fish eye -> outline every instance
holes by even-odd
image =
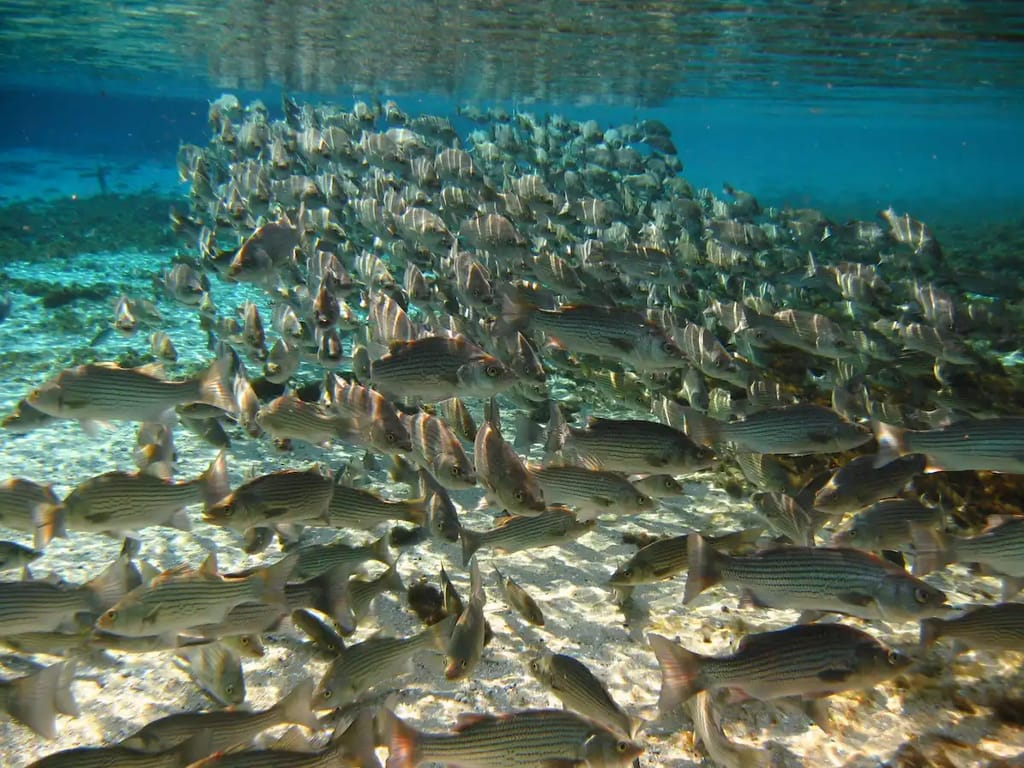
[[[333,696],[333,689],[325,689],[322,693],[321,698],[324,700],[330,700]]]
[[[916,601],[920,604],[924,604],[928,602],[930,598],[930,594],[928,590],[922,587],[917,587],[914,592],[914,597]]]
[[[637,497],[637,503],[642,506],[648,504],[650,501],[650,497],[642,494]]]
[[[489,377],[494,378],[500,375],[500,369],[495,365],[488,365],[485,369],[485,374]]]
[[[244,636],[240,638],[240,642],[243,646],[247,646],[251,643],[248,637]]]
[[[456,465],[452,465],[450,469],[450,474],[455,477],[461,476],[462,472],[460,467]]]
[[[887,656],[887,660],[890,665],[898,665],[901,659],[901,655],[895,650],[890,650]]]
[[[387,431],[385,434],[385,438],[388,443],[394,443],[397,439],[397,435],[392,431]]]
[[[675,352],[677,348],[672,342],[666,341],[660,346],[663,352],[671,354]]]
[[[525,492],[521,489],[516,489],[513,494],[514,499],[518,502],[523,502],[525,499]]]
[[[108,610],[104,617],[108,622],[113,622],[117,620],[118,614],[116,610],[112,609]]]
[[[634,573],[632,568],[627,568],[622,570],[622,575],[626,578],[632,578],[633,574]]]
[[[224,692],[228,694],[229,696],[233,694],[234,692],[234,686],[229,684],[225,687]]]
[[[625,754],[630,748],[630,743],[623,740],[621,740],[616,743],[616,751],[621,754]]]

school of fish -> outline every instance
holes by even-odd
[[[622,621],[647,590],[676,596],[678,615],[722,587],[738,594],[744,628],[730,654],[700,653],[701,638],[645,632],[646,656],[662,670],[658,708],[668,723],[691,725],[713,764],[768,766],[771,754],[732,742],[722,727],[744,699],[800,704],[786,715],[828,730],[827,697],[907,676],[946,638],[997,654],[1024,650],[1024,514],[1012,503],[1024,462],[1024,390],[1004,357],[1018,345],[1023,306],[1020,284],[955,273],[927,225],[889,208],[872,221],[834,222],[815,209],[763,208],[752,194],[726,186],[720,194],[688,184],[669,128],[652,119],[611,127],[549,115],[464,108],[457,118],[406,115],[393,101],[343,108],[282,100],[283,119],[227,94],[209,104],[210,142],[180,147],[177,162],[190,199],[170,217],[182,247],[156,283],[156,301],[123,295],[98,338],[150,329],[152,363],[134,369],[101,360],[60,371],[28,392],[2,423],[9,434],[27,434],[72,419],[90,436],[111,422],[138,422],[137,472],[110,472],[84,479],[63,499],[41,478],[10,477],[0,482],[0,530],[29,541],[0,541],[0,644],[21,656],[49,658],[23,677],[0,681],[0,714],[47,740],[81,710],[70,690],[96,650],[165,654],[209,696],[212,707],[143,723],[128,737],[50,754],[30,766],[379,766],[409,768],[424,763],[490,768],[650,765],[643,718],[614,699],[583,659],[544,648],[546,586],[503,573],[505,555],[590,538],[618,539],[698,481],[750,499],[750,517],[729,529],[676,527],[672,535],[645,537],[627,562],[607,562],[607,622]],[[439,655],[438,684],[456,692],[487,659],[492,642],[522,651],[522,683],[550,690],[553,707],[467,715],[446,732],[428,732],[397,716],[388,700],[413,660]],[[261,656],[282,623],[300,630],[329,665],[321,680],[306,679],[266,710],[246,709],[243,658]],[[216,554],[159,572],[147,563],[141,529],[224,527],[262,564],[239,573],[222,573]],[[124,538],[122,553],[83,584],[32,577],[28,569],[52,539],[89,535]],[[227,470],[238,442],[253,442],[271,453],[306,443],[319,462],[247,477],[232,488]],[[208,341],[205,366],[190,375],[165,375],[180,354],[157,306],[164,301],[188,309]],[[1001,598],[974,605],[955,604],[929,575],[952,564],[973,564],[976,578],[1000,578]],[[351,641],[386,591],[407,602],[425,626],[410,636],[381,633]],[[439,551],[470,587],[460,596],[444,568],[406,587],[396,567],[401,555],[423,549]],[[173,438],[185,428],[210,445],[210,466],[197,477],[178,476]],[[490,627],[487,600],[497,598],[531,628],[517,637]],[[896,647],[885,638],[895,624],[920,626],[920,647]],[[379,493],[367,481],[386,473],[406,497]],[[277,725],[275,741],[253,741]]]

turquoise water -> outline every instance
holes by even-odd
[[[237,95],[250,120],[261,100],[275,125],[284,120],[282,97],[335,113],[394,100],[407,115],[443,115],[482,164],[480,135],[496,125],[595,121],[601,131],[655,119],[670,129],[684,177],[704,209],[693,241],[702,247],[728,187],[755,195],[763,212],[749,217],[767,232],[787,224],[791,209],[818,209],[830,224],[811,237],[788,235],[746,262],[723,265],[680,255],[684,267],[653,287],[624,280],[613,300],[637,309],[668,309],[715,330],[730,354],[748,354],[704,313],[710,299],[745,299],[758,306],[812,308],[854,332],[920,316],[912,291],[915,280],[934,281],[956,301],[972,361],[948,366],[925,354],[896,356],[866,373],[876,406],[909,404],[905,416],[919,426],[966,415],[1003,416],[1024,413],[1019,366],[1024,280],[1024,6],[1014,2],[548,2],[511,4],[487,2],[0,2],[0,417],[35,387],[69,366],[95,361],[151,362],[150,333],[165,330],[179,350],[166,375],[183,379],[209,363],[219,337],[238,349],[254,381],[263,369],[236,332],[207,333],[194,309],[172,301],[155,283],[175,259],[198,260],[197,231],[172,232],[168,211],[190,212],[219,228],[220,248],[232,253],[256,226],[210,217],[209,200],[180,179],[176,159],[182,144],[208,151],[217,184],[227,181],[233,156],[211,134],[209,104],[226,92]],[[746,632],[779,629],[797,620],[797,612],[738,610],[732,592],[681,607],[681,579],[640,588],[634,604],[619,612],[605,581],[633,552],[622,534],[718,533],[758,523],[748,499],[753,488],[730,461],[685,480],[686,496],[661,501],[650,514],[602,520],[599,530],[568,546],[486,558],[487,613],[497,635],[471,683],[446,682],[434,662],[419,657],[391,703],[420,728],[446,730],[461,710],[497,711],[556,705],[525,673],[521,656],[544,647],[578,656],[605,680],[628,712],[649,721],[641,765],[682,767],[702,760],[677,734],[691,730],[688,716],[657,716],[659,671],[644,635],[655,630],[703,653],[725,653]],[[1021,702],[1020,655],[979,652],[957,657],[944,646],[927,654],[921,668],[862,697],[836,697],[834,730],[826,735],[798,712],[759,703],[724,708],[728,736],[783,765],[877,765],[912,746],[937,762],[940,748],[970,764],[1019,764],[1024,744],[1010,712]],[[75,686],[83,715],[59,718],[59,739],[45,741],[15,722],[0,722],[0,765],[20,767],[59,748],[113,743],[164,713],[212,706],[164,654],[82,657]],[[22,435],[0,430],[0,480],[19,476],[52,485],[59,497],[101,471],[134,471],[135,424],[122,423],[93,436],[66,420]],[[418,493],[389,476],[386,460],[348,444],[279,446],[227,420],[230,485],[274,470],[322,465],[396,500]],[[608,366],[623,375],[613,385],[592,358],[569,362],[555,346],[540,346],[553,398],[578,415],[649,418],[658,378],[634,377],[629,364]],[[966,536],[996,512],[1021,513],[1019,475],[980,473],[923,475],[906,494],[941,500],[955,512],[949,529]],[[236,533],[203,523],[193,507],[191,532],[147,527],[140,557],[165,570],[216,552],[224,572],[271,562],[281,550],[250,557]],[[317,679],[325,667],[288,622],[267,633],[268,656],[245,662],[251,707],[267,707],[307,674]],[[81,583],[118,554],[119,539],[74,531],[52,542],[32,570]],[[749,353],[758,374],[801,398],[828,405],[839,365],[776,352],[765,360]],[[351,249],[337,248],[349,273],[363,249],[386,255],[400,285],[410,251],[452,291],[441,251],[425,257],[395,228],[375,241],[345,205],[335,211],[351,235]],[[802,286],[810,254],[824,267],[848,259],[873,264],[897,292],[859,307],[818,282]],[[925,223],[942,249],[942,259],[890,236],[868,246],[847,239],[847,221],[875,222],[888,207]],[[220,319],[241,318],[243,301],[255,301],[272,342],[271,316],[282,293],[228,281],[205,264]],[[399,560],[407,584],[446,565],[464,596],[470,588],[457,543],[431,539]],[[961,565],[928,577],[958,607],[996,602],[1000,584]],[[492,563],[536,594],[549,618],[547,630],[530,629],[505,609],[489,573]],[[420,626],[397,593],[379,598],[376,617],[354,637],[416,632]],[[175,431],[179,480],[199,475],[217,449],[181,427]],[[153,301],[160,315],[129,336],[110,331],[121,295]],[[891,646],[917,653],[916,622],[857,623]],[[464,525],[480,530],[493,524],[477,490],[453,492]],[[543,166],[520,155],[488,166],[498,185]],[[807,478],[850,457],[787,458],[786,468]],[[482,345],[493,340],[459,298],[445,306]],[[561,254],[591,236],[616,237],[562,218],[570,236],[550,247]],[[290,383],[296,387],[320,381],[324,370],[311,354]],[[518,434],[523,401],[501,399],[506,434]],[[358,323],[366,322],[366,290],[347,296]],[[535,218],[516,223],[531,237],[556,237]],[[651,208],[629,214],[632,239],[649,223]],[[27,673],[18,655],[4,659],[3,678]],[[548,181],[568,205],[575,194],[554,171]],[[516,450],[534,463],[546,455],[537,441]],[[373,160],[343,172],[362,185]],[[24,531],[0,527],[0,538],[30,543]],[[490,266],[506,282],[520,276],[499,263]],[[468,398],[470,412],[482,420],[484,400]],[[643,159],[654,151],[641,139],[631,145]],[[737,404],[746,394],[717,380]],[[362,336],[343,333],[347,355]],[[346,540],[361,544],[372,536],[349,532]],[[303,541],[330,539],[321,529]],[[278,391],[261,389],[262,406]]]

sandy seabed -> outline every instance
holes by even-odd
[[[445,681],[438,653],[415,659],[411,673],[396,681],[393,705],[399,715],[423,730],[446,730],[466,711],[496,712],[560,705],[526,672],[525,659],[543,648],[576,656],[605,681],[615,699],[633,716],[647,722],[638,739],[647,747],[641,766],[670,768],[700,763],[703,753],[693,745],[687,714],[660,716],[656,708],[661,676],[645,637],[650,631],[678,638],[683,645],[702,654],[726,653],[745,633],[782,628],[797,620],[797,612],[739,609],[736,594],[716,586],[687,608],[681,605],[683,578],[637,588],[632,608],[626,614],[613,604],[607,579],[636,549],[620,542],[625,531],[672,535],[694,530],[715,534],[755,524],[749,503],[729,498],[707,474],[687,479],[685,497],[663,501],[653,513],[631,518],[604,519],[595,531],[568,545],[499,556],[488,550],[478,553],[488,597],[485,611],[496,635],[469,681]],[[945,641],[928,652],[916,669],[870,690],[831,697],[832,729],[827,734],[800,712],[771,703],[750,702],[728,705],[723,712],[724,729],[735,742],[770,750],[775,765],[875,766],[912,741],[928,756],[940,748],[956,766],[979,765],[1024,754],[1024,732],[1000,723],[989,706],[1006,697],[1022,697],[1021,655],[971,652],[956,656]],[[113,744],[154,719],[178,711],[206,709],[211,704],[166,653],[134,654],[109,653],[80,660],[74,685],[82,716],[58,718],[59,737],[48,742],[14,721],[0,721],[0,767],[20,768],[47,754],[75,746]],[[115,469],[134,471],[135,424],[123,424],[90,438],[74,422],[61,422],[20,437],[0,432],[0,479],[15,476],[52,484],[60,496],[91,476]],[[92,329],[57,331],[37,299],[15,293],[14,314],[0,326],[0,348],[24,354],[31,363],[3,366],[0,413],[7,413],[21,396],[64,365],[68,348],[84,346],[95,325],[109,317],[111,308],[92,304],[75,308]],[[304,678],[320,679],[328,663],[308,648],[304,636],[287,621],[267,638],[264,658],[243,660],[247,689],[246,706],[259,710],[271,705]],[[145,528],[141,557],[160,569],[199,562],[213,550],[225,572],[278,559],[277,545],[256,558],[244,554],[238,534],[202,523],[192,509],[193,531]],[[286,467],[306,467],[318,462],[336,470],[363,453],[341,445],[327,450],[300,444],[291,453],[278,452],[267,439],[253,440],[234,428],[227,460],[233,488],[247,477]],[[52,268],[51,279],[85,285],[108,278],[112,258],[133,266],[119,271],[135,295],[151,296],[150,275],[168,262],[168,254],[87,254],[60,265],[8,264],[4,268],[15,277]],[[34,575],[53,573],[70,582],[87,581],[117,555],[121,542],[101,535],[71,532],[69,539],[55,539],[32,567]],[[435,582],[442,562],[463,595],[469,590],[458,544],[431,540],[403,551],[398,568],[407,586],[423,575]],[[209,354],[192,312],[161,300],[164,323],[180,353],[180,363],[168,373],[179,377],[185,363],[200,364]],[[400,595],[384,594],[351,641],[360,641],[377,632],[406,636],[421,626]],[[927,577],[958,605],[996,602],[998,583],[956,567]],[[495,585],[492,565],[524,586],[539,601],[547,620],[544,628],[530,627],[505,606]],[[175,431],[179,478],[195,477],[217,452],[181,427]],[[917,624],[874,626],[850,619],[901,650],[916,651]],[[453,493],[465,527],[489,528],[491,514],[474,511],[479,492]],[[127,348],[145,349],[145,333],[129,339],[110,338],[95,350],[100,359],[112,359]],[[407,493],[380,471],[369,474],[379,491],[395,498]],[[28,670],[15,656],[4,655],[2,675],[19,676]],[[30,544],[26,534],[0,528],[0,537]],[[307,532],[311,539],[328,539],[335,533],[321,529]],[[371,541],[373,533],[349,532],[352,542]],[[38,352],[52,349],[52,367]],[[38,656],[33,661],[52,664],[56,658]],[[374,562],[368,570],[375,575],[383,566]]]

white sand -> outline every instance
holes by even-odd
[[[417,660],[414,671],[398,683],[396,711],[420,728],[444,731],[462,711],[498,711],[559,705],[525,672],[524,655],[542,647],[577,656],[607,683],[613,695],[630,714],[646,720],[644,766],[686,766],[702,760],[691,743],[688,717],[676,714],[659,720],[656,705],[661,676],[644,636],[651,631],[679,638],[689,649],[708,654],[726,652],[743,633],[781,628],[797,618],[794,612],[738,610],[736,595],[715,587],[687,609],[681,605],[682,579],[639,588],[629,621],[611,602],[606,579],[635,549],[620,543],[622,531],[640,529],[660,534],[733,530],[753,522],[748,504],[732,501],[707,476],[688,483],[689,497],[663,504],[653,515],[604,522],[598,530],[569,545],[498,557],[486,550],[479,555],[488,593],[486,612],[496,635],[470,682],[447,683],[437,656]],[[1024,733],[998,725],[984,704],[1000,693],[1021,694],[1020,656],[969,653],[954,659],[945,642],[925,657],[930,676],[909,673],[866,692],[831,697],[834,729],[827,735],[800,713],[757,702],[727,706],[723,720],[728,733],[743,744],[770,747],[780,765],[878,765],[904,743],[924,734],[944,734],[972,745],[967,750],[944,746],[955,765],[979,764],[986,754],[1005,758],[1024,751]],[[105,658],[84,658],[79,664],[74,690],[83,712],[79,718],[59,717],[59,738],[47,742],[16,722],[0,722],[0,767],[19,768],[50,752],[81,745],[112,744],[157,717],[177,711],[203,709],[210,704],[166,654],[110,654]],[[0,477],[17,476],[53,484],[59,495],[98,472],[133,468],[134,425],[124,425],[91,439],[73,423],[61,423],[20,438],[0,433]],[[244,661],[249,707],[268,707],[305,676],[319,679],[327,664],[305,648],[301,634],[287,624],[268,637],[265,658]],[[224,571],[278,559],[277,547],[254,559],[242,553],[237,534],[201,523],[195,509],[192,533],[160,528],[144,530],[142,557],[160,568],[199,561],[215,549]],[[267,440],[253,441],[235,430],[228,460],[233,485],[250,475],[320,461],[336,469],[358,451],[300,446],[291,454],[280,454]],[[53,572],[70,581],[83,581],[116,556],[121,543],[100,535],[72,533],[68,540],[54,540],[32,572]],[[469,589],[457,544],[430,541],[403,554],[399,568],[407,585],[424,573],[435,581],[442,561],[462,593]],[[531,628],[505,607],[494,584],[492,563],[525,587],[540,602],[548,622],[545,628]],[[0,328],[0,344],[45,343],[46,312],[24,297],[16,296],[19,312]],[[398,595],[379,598],[376,615],[353,639],[361,641],[376,631],[404,635],[417,631],[420,624]],[[997,582],[954,569],[928,578],[951,593],[952,603],[992,602]],[[171,335],[185,359],[200,360],[207,355],[193,315],[164,301]],[[181,428],[176,433],[181,478],[194,476],[206,466],[216,451]],[[6,412],[23,393],[46,377],[39,371],[15,372],[0,388],[0,411]],[[908,650],[916,643],[917,626],[907,624],[870,629],[887,642]],[[456,494],[464,510],[464,525],[485,528],[490,516],[472,511],[477,493]],[[130,340],[114,339],[100,349],[112,356],[122,347],[146,348],[142,335]],[[217,284],[213,295],[224,311],[235,304]],[[28,543],[26,534],[0,529],[0,537]],[[144,296],[147,268],[132,275]],[[81,258],[100,274],[106,259]],[[4,674],[22,674],[25,667],[7,664]],[[351,533],[353,542],[370,541],[371,534]],[[161,259],[143,259],[149,269]]]

